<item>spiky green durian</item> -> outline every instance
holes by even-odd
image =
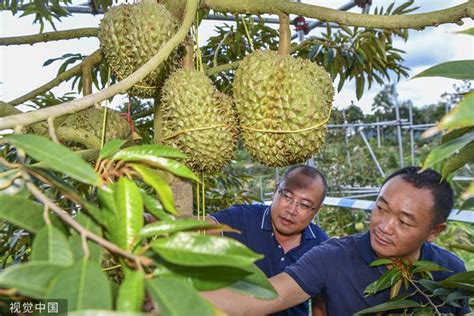
[[[163,44],[167,42],[178,30],[178,23],[175,17],[168,12],[164,5],[158,4],[154,1],[145,1],[134,4],[127,4],[110,8],[100,23],[99,32],[99,38],[102,50],[106,60],[112,71],[120,80],[130,75],[157,53]],[[162,64],[141,81],[136,84],[127,92],[131,95],[147,98],[155,96],[163,81],[169,72],[177,67],[178,54],[175,50]]]
[[[323,68],[307,60],[294,58],[288,55],[281,55],[272,51],[256,51],[242,60],[236,73],[233,88],[234,98],[241,126],[241,131],[247,151],[257,160],[268,166],[283,166],[303,162],[318,152],[325,140],[326,122],[330,113],[334,92],[330,76]]]
[[[171,75],[164,84],[162,92],[162,118],[163,126],[162,130],[164,143],[175,147],[183,151],[188,157],[186,162],[195,172],[212,172],[220,169],[231,161],[236,144],[237,132],[235,111],[232,99],[224,94],[217,92],[206,75],[201,72],[194,70],[180,69]]]
[[[105,142],[109,141],[113,139],[128,139],[131,135],[131,129],[126,119],[117,112],[112,110],[107,110],[107,114],[105,114],[103,108],[90,108],[68,116],[60,125],[57,129],[59,141],[67,143],[79,144],[83,147],[91,149],[97,149],[101,147],[101,141],[103,130],[103,124],[104,116],[107,115],[105,134]]]

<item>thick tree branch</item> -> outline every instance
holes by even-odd
[[[240,60],[229,63],[220,65],[215,67],[209,68],[205,70],[206,75],[211,76],[216,74],[220,72],[226,71],[228,70],[237,69],[240,63]]]
[[[108,88],[94,94],[89,95],[82,98],[32,112],[0,118],[0,130],[5,129],[12,128],[16,126],[26,126],[49,118],[78,112],[115,95],[123,92],[144,78],[154,69],[169,56],[172,51],[185,39],[194,20],[196,11],[198,6],[198,0],[188,0],[185,17],[183,23],[177,33],[161,48],[159,52],[146,63],[125,79],[113,85]]]
[[[98,37],[98,28],[81,28],[79,29],[67,30],[51,32],[47,32],[38,34],[23,36],[8,37],[0,38],[0,46],[18,45],[22,45],[27,44],[32,45],[36,43],[48,42],[49,41],[65,40],[81,38],[86,37]]]
[[[85,96],[91,94],[92,94],[92,70],[94,66],[102,61],[103,57],[101,50],[97,50],[100,52],[96,54],[95,53],[90,55],[83,60],[82,65],[82,77],[83,95]]]
[[[37,96],[42,94],[48,91],[62,83],[64,81],[66,81],[73,77],[73,76],[81,74],[82,66],[83,62],[62,73],[52,80],[47,83],[16,99],[7,102],[11,105],[15,106],[23,103],[36,97]],[[102,59],[102,54],[101,49],[98,49],[89,56],[88,58],[95,60],[99,58]]]
[[[363,27],[387,29],[421,29],[428,26],[436,26],[448,23],[462,23],[461,18],[474,18],[474,1],[471,0],[466,3],[446,9],[426,13],[406,15],[396,15],[392,16],[360,14],[340,11],[319,6],[292,2],[285,0],[242,0],[238,1],[218,0],[204,0],[204,6],[217,11],[226,12],[250,14],[279,14],[283,13],[299,15],[317,19],[321,21],[331,21],[339,24]]]

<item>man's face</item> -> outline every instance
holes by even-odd
[[[379,258],[400,258],[414,261],[419,259],[421,245],[426,241],[432,242],[445,227],[445,224],[439,224],[433,227],[433,222],[434,214],[432,208],[434,204],[432,194],[429,189],[424,189],[416,188],[409,183],[403,180],[400,176],[396,176],[388,181],[382,188],[376,201],[376,205],[372,211],[370,222],[370,239],[371,245]]]
[[[271,211],[271,215],[273,227],[276,233],[285,236],[290,236],[299,234],[308,226],[319,209],[324,191],[323,183],[321,179],[313,179],[299,173],[296,170],[289,175],[287,179],[280,184],[273,196]]]

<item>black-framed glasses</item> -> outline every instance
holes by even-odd
[[[294,202],[298,211],[306,212],[310,212],[314,211],[317,207],[312,205],[307,202],[300,202],[296,200],[295,199],[291,194],[284,189],[282,188],[278,188],[277,191],[281,199],[290,206],[291,206]]]

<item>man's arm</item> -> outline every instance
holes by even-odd
[[[283,310],[296,305],[307,300],[309,296],[295,281],[292,277],[286,273],[281,273],[269,279],[279,296],[276,300],[261,300],[226,289],[222,289],[214,291],[202,292],[201,294],[220,309],[230,315],[262,315],[272,313]]]
[[[327,316],[325,303],[321,296],[319,296],[312,299],[311,304],[312,316]]]

